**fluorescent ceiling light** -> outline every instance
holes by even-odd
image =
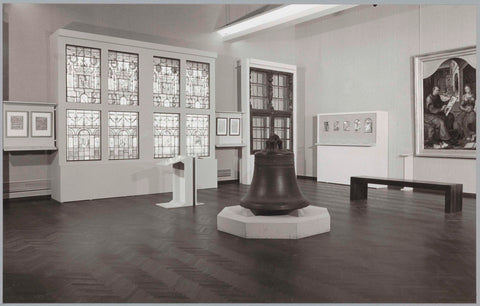
[[[223,27],[217,31],[225,40],[236,38],[242,36],[278,25],[297,20],[302,18],[301,22],[306,21],[308,16],[313,16],[311,19],[329,14],[352,7],[354,5],[335,5],[313,4],[298,4],[294,5],[285,5],[281,7],[229,25]]]

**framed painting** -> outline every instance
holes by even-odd
[[[230,118],[229,121],[229,135],[232,136],[240,136],[240,118]]]
[[[7,111],[6,114],[6,137],[28,137],[28,112],[24,111]]]
[[[221,118],[216,118],[216,135],[219,136],[226,136],[227,134],[227,124],[228,118],[223,118],[219,117]]]
[[[415,152],[416,156],[463,158],[475,158],[476,150],[476,47],[471,47],[414,56],[415,98]]]
[[[31,112],[31,136],[34,137],[51,137],[52,135],[52,113],[50,112]]]

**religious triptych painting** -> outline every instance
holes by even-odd
[[[415,70],[415,101],[416,155],[423,156],[454,157],[475,158],[476,144],[476,47],[471,47],[417,56],[414,58]]]

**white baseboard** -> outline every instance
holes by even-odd
[[[3,185],[3,198],[6,199],[20,198],[25,197],[40,196],[51,195],[50,180],[32,180],[28,181],[6,182]]]
[[[46,196],[51,195],[51,191],[50,189],[48,190],[26,191],[24,192],[4,193],[3,198],[6,199],[10,199],[21,198],[39,196]]]

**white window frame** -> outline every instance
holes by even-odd
[[[67,163],[66,156],[66,134],[64,130],[66,126],[66,109],[101,110],[101,160],[75,161],[88,163],[97,162],[120,162],[135,161],[134,159],[122,160],[108,160],[108,111],[139,112],[139,118],[139,160],[148,160],[155,161],[153,147],[153,113],[180,113],[180,155],[186,154],[186,114],[210,115],[210,140],[209,147],[210,157],[215,157],[215,126],[214,122],[215,114],[215,65],[216,53],[169,46],[146,42],[62,29],[55,33],[52,40],[56,51],[57,66],[56,73],[57,87],[55,100],[58,106],[57,115],[57,140],[59,160],[60,165]],[[101,49],[101,104],[66,103],[65,45],[71,45]],[[114,105],[108,104],[108,50],[139,54],[139,105]],[[174,108],[153,106],[153,56],[180,59],[180,107]],[[186,60],[206,63],[210,64],[210,109],[202,109],[186,108]]]
[[[296,169],[297,147],[297,67],[293,65],[248,58],[244,58],[237,62],[237,66],[241,66],[239,70],[241,98],[241,111],[244,113],[242,125],[242,132],[245,138],[245,145],[242,149],[242,157],[240,163],[240,183],[243,184],[250,185],[253,177],[254,163],[254,156],[251,152],[250,133],[250,80],[250,68],[256,68],[289,73],[293,74],[293,101],[292,124],[293,150]]]
[[[94,171],[101,171],[99,165],[105,166],[112,165],[119,172],[126,176],[132,176],[135,163],[155,168],[159,160],[154,158],[153,113],[171,113],[180,114],[180,155],[184,155],[186,151],[186,114],[209,115],[209,151],[210,155],[205,159],[215,159],[215,62],[217,54],[212,52],[176,47],[141,41],[64,29],[59,29],[52,35],[50,40],[51,60],[49,65],[51,69],[49,98],[57,104],[56,120],[58,152],[53,163],[52,190],[52,196],[59,201],[84,198],[80,195],[72,196],[75,192],[65,191],[61,183],[61,176],[73,177],[73,171],[66,167],[75,164],[76,168],[82,165],[80,177],[88,177],[90,166],[97,167]],[[101,104],[66,103],[66,45],[72,45],[101,49]],[[66,154],[67,137],[66,132],[66,109],[91,110],[101,110],[101,160],[67,161]],[[139,54],[139,105],[108,105],[108,50]],[[139,159],[109,160],[108,147],[108,111],[139,112]],[[153,56],[180,59],[180,107],[176,108],[157,107],[153,105]],[[186,60],[207,63],[210,68],[210,109],[198,109],[186,108]],[[140,191],[134,190],[130,195]]]

